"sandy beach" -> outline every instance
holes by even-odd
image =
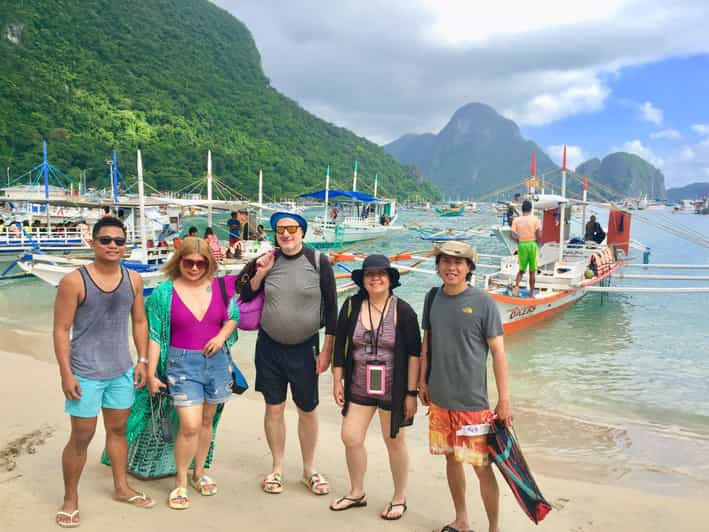
[[[194,494],[190,511],[178,512],[167,509],[166,498],[173,479],[144,482],[133,480],[132,485],[151,494],[160,504],[148,511],[111,501],[111,470],[98,462],[104,435],[99,426],[80,485],[82,528],[86,530],[126,531],[152,529],[176,529],[227,530],[253,528],[268,530],[404,530],[429,531],[451,520],[453,513],[445,479],[443,458],[428,455],[425,437],[425,417],[420,409],[414,430],[407,433],[410,455],[409,510],[399,522],[385,522],[377,516],[391,496],[391,482],[385,450],[377,426],[373,426],[368,437],[369,465],[366,482],[369,507],[338,513],[327,510],[331,497],[315,497],[298,483],[300,458],[296,440],[296,415],[292,406],[287,410],[288,437],[285,493],[271,496],[260,491],[259,481],[269,470],[270,458],[262,431],[263,406],[260,395],[249,389],[246,395],[235,399],[227,406],[218,434],[215,465],[212,472],[221,489],[217,497],[204,499]],[[0,510],[2,514],[2,530],[58,530],[52,519],[62,499],[60,454],[69,434],[69,422],[63,411],[63,401],[55,364],[26,355],[0,351],[5,371],[4,399],[0,402],[2,458],[0,472]],[[534,451],[525,453],[542,491],[555,508],[540,527],[550,531],[704,531],[709,517],[705,492],[679,496],[670,485],[662,495],[646,489],[621,487],[615,483],[573,479],[567,464],[537,459]],[[339,437],[339,415],[328,394],[329,379],[327,375],[322,382],[320,442],[317,461],[319,470],[329,478],[333,496],[347,493],[348,485],[343,449]],[[511,532],[536,528],[521,511],[501,478],[502,530]],[[486,522],[477,491],[476,481],[471,469],[468,489],[473,528],[485,531]],[[6,461],[10,449],[20,454]],[[253,383],[252,369],[246,371]]]

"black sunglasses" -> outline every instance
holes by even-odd
[[[117,246],[121,247],[126,244],[126,239],[127,238],[123,237],[98,236],[96,239],[101,245],[106,246],[114,242]]]

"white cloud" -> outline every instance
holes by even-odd
[[[421,2],[432,15],[432,23],[429,32],[431,39],[453,46],[460,46],[485,42],[495,36],[516,34],[547,30],[552,28],[612,19],[627,2],[622,0],[598,0],[594,2],[576,2],[571,9],[567,3],[556,0],[537,0],[533,2],[521,2],[517,0],[497,0],[493,2],[472,2],[468,0],[425,0]],[[474,31],[471,31],[471,22],[474,22]]]
[[[696,156],[696,151],[689,146],[685,146],[679,153],[679,160],[688,162],[694,160]]]
[[[648,122],[652,123],[656,125],[661,125],[663,121],[663,114],[662,110],[656,107],[651,103],[651,102],[647,101],[640,105],[640,115],[642,119]]]
[[[585,154],[580,146],[568,145],[567,147],[567,168],[574,169],[589,158]],[[563,161],[563,145],[549,145],[545,151],[557,165],[561,166]]]
[[[686,145],[681,147],[675,152],[669,154],[664,158],[662,170],[667,179],[667,188],[681,186],[696,182],[705,182],[709,180],[709,175],[706,171],[709,166],[709,136],[700,141],[691,145]]]
[[[597,80],[592,80],[588,86],[572,86],[561,90],[555,93],[548,93],[540,94],[524,104],[511,107],[502,113],[522,125],[528,125],[537,126],[546,124],[571,115],[594,112],[602,108],[605,100],[609,93],[608,89]]]
[[[692,130],[698,134],[704,136],[709,135],[709,124],[693,124],[691,127]]]
[[[654,132],[650,134],[650,138],[653,139],[680,140],[683,138],[680,132],[674,129],[666,129],[660,131]]]
[[[643,144],[641,140],[636,139],[627,142],[619,147],[614,147],[612,151],[618,151],[632,153],[644,159],[654,166],[658,168],[662,169],[664,162],[662,158],[658,156],[648,147]]]
[[[321,117],[376,141],[391,140],[407,132],[439,131],[457,108],[471,102],[484,102],[524,124],[538,125],[603,108],[610,93],[607,83],[626,66],[645,64],[669,58],[709,52],[709,34],[705,27],[709,14],[709,2],[698,0],[678,0],[670,7],[662,0],[603,0],[570,4],[552,0],[540,0],[528,5],[512,0],[484,3],[465,0],[357,0],[302,0],[296,3],[273,0],[214,0],[242,20],[253,33],[265,71],[275,87],[308,110],[324,110]],[[642,114],[652,123],[662,123],[662,112],[647,101]]]

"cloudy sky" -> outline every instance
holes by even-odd
[[[378,143],[387,143],[406,133],[439,132],[457,108],[469,102],[485,102],[520,125],[524,135],[540,144],[559,163],[562,144],[568,144],[571,165],[618,150],[635,152],[662,169],[670,187],[709,179],[709,2],[705,0],[624,0],[568,1],[391,0],[214,0],[249,26],[261,54],[265,73],[276,88],[314,114]]]

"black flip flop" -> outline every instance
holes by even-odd
[[[334,504],[338,504],[344,501],[348,501],[352,503],[340,508],[336,508],[331,505],[329,506],[330,510],[335,511],[342,511],[347,510],[352,508],[363,507],[367,507],[366,494],[364,494],[358,498],[352,498],[344,496],[336,500]]]
[[[406,502],[394,504],[392,501],[388,505],[384,515],[380,515],[382,519],[389,520],[397,520],[401,518],[407,510],[407,506]],[[403,507],[403,511],[398,515],[394,517],[387,517],[394,507]]]
[[[440,529],[440,532],[474,532],[472,529],[460,530],[454,527],[450,524],[446,525]]]

